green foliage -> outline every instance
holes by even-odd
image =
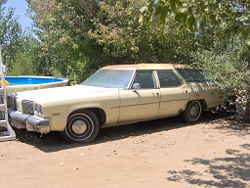
[[[0,0],[0,7],[2,7],[7,1],[8,0]]]
[[[20,52],[16,54],[14,60],[13,60],[11,69],[8,70],[8,74],[9,76],[22,75],[33,75],[34,72],[33,67],[32,61],[31,57],[27,56],[25,55],[27,54],[21,53]]]
[[[157,27],[145,26],[141,26],[139,22],[140,9],[143,5],[143,1],[131,0],[121,0],[97,2],[94,0],[82,1],[68,0],[44,0],[40,1],[36,0],[29,0],[30,6],[34,13],[34,17],[36,25],[39,29],[38,34],[40,41],[35,60],[37,65],[35,68],[39,74],[52,74],[54,69],[59,70],[63,76],[70,76],[79,81],[84,79],[91,73],[103,66],[111,64],[150,62],[185,63],[191,64],[192,58],[189,51],[195,50],[197,46],[194,36],[187,32],[178,30],[174,25],[173,20],[170,19],[167,27],[163,26]]]
[[[138,20],[139,13],[138,9],[140,8],[142,4],[136,1],[126,1],[115,1],[111,3],[107,3],[103,2],[100,3],[100,10],[97,14],[93,21],[94,28],[89,31],[88,33],[91,39],[95,40],[99,45],[103,47],[103,52],[107,54],[111,55],[114,60],[111,64],[116,63],[133,63],[139,60],[140,53],[139,53],[141,46],[140,41],[145,33],[144,30],[145,28],[140,27]]]
[[[101,67],[110,64],[116,64],[150,62],[172,63],[193,64],[194,62],[204,69],[209,72],[218,83],[231,90],[249,90],[249,71],[243,70],[249,70],[248,66],[249,62],[249,48],[241,43],[245,42],[240,37],[235,40],[229,40],[227,36],[244,36],[247,40],[248,32],[248,19],[244,18],[245,14],[249,7],[232,1],[231,5],[225,0],[219,1],[177,0],[149,0],[147,6],[143,6],[145,1],[129,0],[110,0],[102,1],[88,0],[84,1],[68,0],[29,0],[30,7],[33,12],[33,18],[38,28],[37,32],[39,40],[35,41],[32,47],[33,51],[31,52],[33,69],[36,74],[52,75],[56,72],[64,76],[68,76],[73,79],[78,83]],[[140,10],[144,13],[144,21],[159,23],[140,25]],[[230,44],[233,41],[235,45]],[[185,28],[181,30],[180,27]]]
[[[231,36],[235,36],[235,35],[244,37],[249,36],[250,16],[249,12],[250,10],[250,3],[246,0],[239,0],[235,1],[223,0],[218,1],[218,0],[203,1],[197,0],[148,0],[147,4],[141,9],[142,14],[141,21],[145,23],[152,23],[156,22],[159,24],[165,24],[166,20],[171,16],[179,26],[192,32],[203,31],[209,28],[217,35],[217,33],[220,37]]]
[[[198,52],[194,55],[196,60],[196,64],[201,68],[207,72],[209,77],[216,81],[217,84],[221,87],[241,98],[240,100],[244,99],[245,104],[245,111],[243,119],[246,122],[250,122],[250,54],[249,56],[250,47],[248,44],[244,43],[237,39],[237,40],[230,44],[229,44],[227,48],[222,48],[225,47],[220,45],[210,50],[206,50]]]
[[[250,46],[247,45],[239,41],[234,41],[225,48],[223,46],[219,45],[211,50],[206,50],[198,52],[193,56],[196,60],[196,65],[206,71],[209,75],[209,77],[216,81],[220,87],[224,88],[235,94],[239,96],[244,96],[250,99],[250,62],[249,60],[250,56],[249,54]]]
[[[87,37],[87,33],[91,27],[92,28],[91,20],[97,9],[97,4],[94,0],[80,1],[68,0],[70,1],[62,0],[50,0],[52,1],[44,0],[40,1],[36,0],[30,0],[29,2],[31,10],[35,13],[33,18],[36,25],[39,29],[37,33],[40,40],[39,49],[35,51],[37,52],[35,61],[37,65],[36,67],[37,73],[44,74],[52,74],[55,69],[65,76],[75,74],[73,73],[78,71],[72,69],[77,68],[76,63],[78,64],[82,63],[84,65],[87,59],[91,59],[91,64],[89,71],[92,69],[96,70],[98,67],[96,61],[97,58],[96,53],[102,50],[94,43],[96,42],[91,40]],[[83,73],[78,75],[81,78],[86,78],[87,75],[82,75]],[[101,55],[100,53],[99,60]]]
[[[143,3],[139,1],[130,1],[127,0],[123,1],[115,1],[111,3],[106,3],[104,2],[100,3],[100,10],[93,21],[95,28],[89,31],[88,33],[91,39],[95,40],[103,49],[104,53],[111,56],[109,64],[153,62],[183,63],[188,63],[191,61],[188,55],[188,50],[193,50],[195,45],[192,44],[193,40],[193,36],[186,32],[179,32],[171,21],[173,20],[169,20],[169,25],[166,27],[159,26],[161,27],[142,26],[139,22],[139,16],[140,14],[139,9],[142,7]]]
[[[17,51],[20,37],[21,37],[21,28],[17,20],[14,16],[14,10],[10,8],[11,9],[5,10],[7,9],[3,6],[6,1],[2,0],[0,2],[0,45],[2,48],[3,62],[9,67],[11,67],[11,63]]]
[[[168,25],[167,21],[170,18],[174,19],[175,23],[182,29],[187,30],[195,35],[199,42],[197,50],[194,57],[196,64],[207,71],[213,79],[217,81],[218,84],[247,98],[247,108],[250,108],[250,60],[249,56],[250,26],[250,5],[248,0],[219,0],[202,1],[198,0],[148,0],[147,4],[141,9],[142,14],[140,22],[152,25]],[[246,109],[246,119],[250,121],[250,109]],[[206,44],[203,48],[201,44]],[[229,43],[233,41],[234,45]]]

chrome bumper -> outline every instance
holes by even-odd
[[[14,127],[18,129],[25,129],[29,131],[33,131],[46,134],[50,132],[50,128],[49,123],[50,123],[49,119],[36,117],[37,116],[32,116],[27,114],[23,114],[19,112],[15,111],[11,111],[9,115],[10,115],[10,124]]]

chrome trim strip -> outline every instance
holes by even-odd
[[[133,76],[131,77],[131,81],[127,89],[130,90],[132,90],[132,85],[134,82],[137,72],[137,70],[135,70]]]
[[[128,85],[126,89],[129,90],[134,80],[136,74],[136,70],[134,68],[133,73],[131,77]]]
[[[136,104],[130,105],[120,106],[120,108],[124,107],[137,106],[145,105],[154,104],[159,104],[159,102],[152,102],[154,103],[150,103]]]
[[[160,86],[160,82],[159,77],[157,71],[158,70],[154,70],[153,72],[155,79],[157,87],[157,89],[158,89],[162,88]]]
[[[176,100],[170,100],[166,101],[168,100],[164,101],[163,101],[151,103],[137,104],[133,105],[119,106],[110,107],[112,108],[110,109],[125,107],[133,106],[146,105],[151,104],[155,104],[163,102],[169,102],[184,101],[184,100],[188,101],[188,99],[180,99]]]
[[[177,100],[172,100],[160,101],[160,103],[163,102],[173,102],[187,100],[188,102],[188,99],[179,99]]]

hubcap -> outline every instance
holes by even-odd
[[[78,134],[82,134],[86,132],[87,128],[86,122],[82,120],[76,120],[72,125],[72,129],[74,132],[74,133]]]
[[[199,106],[197,105],[193,105],[190,110],[190,114],[192,117],[196,117],[199,113]]]

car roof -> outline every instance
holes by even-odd
[[[157,70],[166,69],[183,68],[194,68],[188,65],[178,64],[168,64],[152,63],[143,63],[141,64],[128,64],[112,65],[106,66],[101,69],[128,69],[145,70]]]

